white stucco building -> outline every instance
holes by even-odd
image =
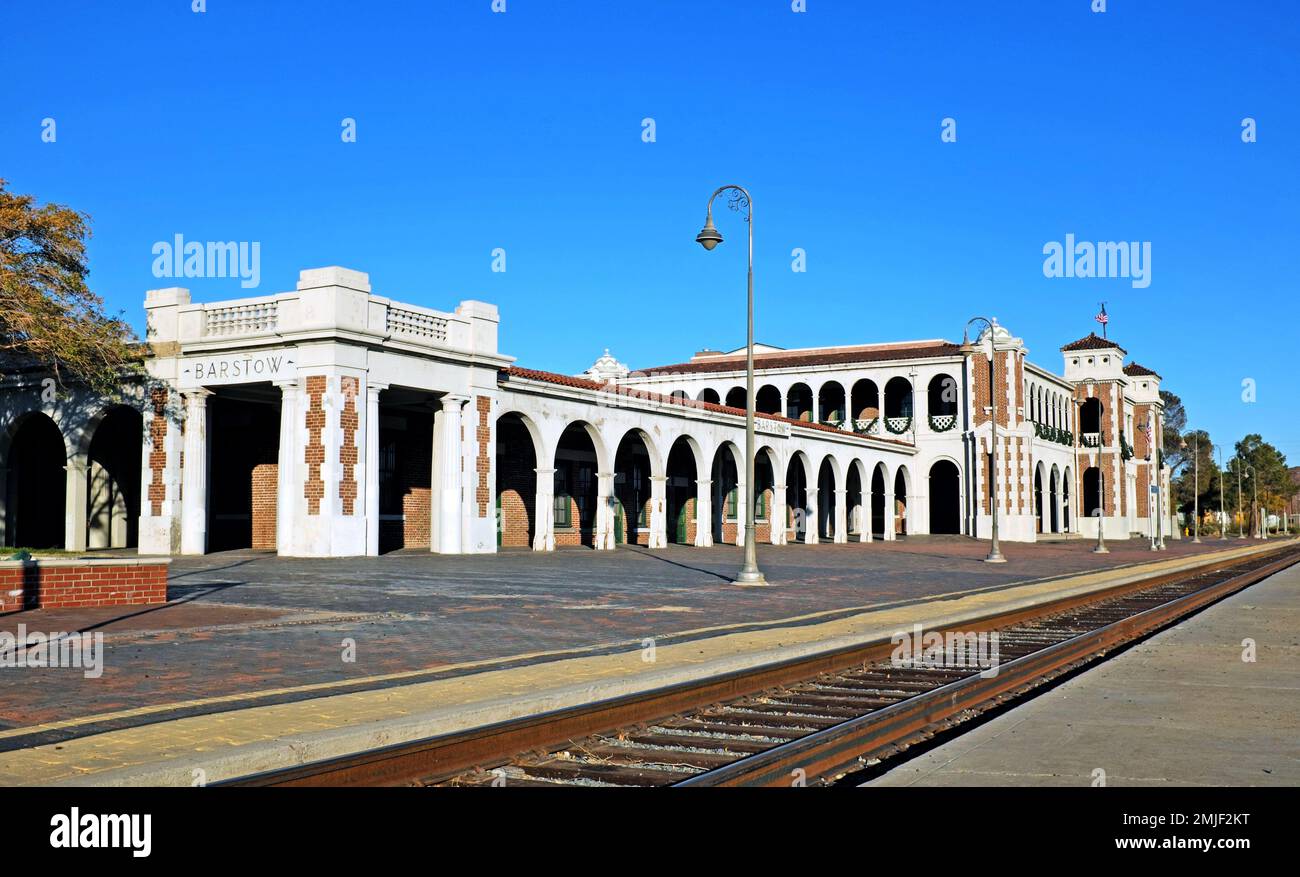
[[[290,556],[371,555],[402,547],[460,554],[584,544],[602,550],[629,541],[656,548],[674,542],[701,546],[744,538],[744,352],[704,351],[685,363],[631,370],[607,351],[581,378],[521,368],[497,348],[498,309],[471,299],[446,312],[395,302],[372,291],[366,273],[333,267],[303,271],[292,292],[203,304],[178,287],[147,293],[147,376],[128,381],[115,399],[54,388],[39,369],[11,371],[0,386],[0,473],[4,478],[2,541],[10,546],[85,548],[137,547],[141,553],[190,554],[239,548],[271,549]],[[1002,538],[1029,542],[1047,533],[1095,535],[1099,502],[1108,539],[1146,534],[1153,524],[1149,491],[1162,429],[1158,374],[1130,362],[1120,346],[1092,335],[1061,348],[1063,376],[1029,361],[1025,343],[1000,326],[979,339],[970,358],[944,339],[788,351],[764,345],[757,354],[757,538],[768,543],[869,541],[929,532],[988,536],[992,502],[998,502]],[[992,411],[999,423],[999,447],[990,448]],[[990,464],[998,474],[996,500],[991,494]]]

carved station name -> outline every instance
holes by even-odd
[[[272,380],[292,376],[294,361],[284,350],[270,353],[248,354],[233,354],[210,356],[190,356],[183,360],[180,377],[183,386],[193,387],[202,385],[248,383]]]

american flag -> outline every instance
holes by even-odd
[[[1095,320],[1103,326],[1103,337],[1105,337],[1106,327],[1109,321],[1109,318],[1106,311],[1104,301],[1101,305],[1101,311],[1096,315]]]

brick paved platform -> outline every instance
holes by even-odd
[[[53,670],[6,674],[0,693],[0,728],[13,728],[173,702],[372,677],[545,652],[626,647],[649,636],[661,641],[703,636],[714,627],[772,623],[818,613],[846,613],[864,608],[1190,554],[1198,547],[1184,541],[1157,555],[1139,541],[1114,544],[1110,555],[1093,555],[1089,543],[1077,541],[1008,546],[1005,566],[981,563],[988,545],[959,537],[918,537],[888,544],[760,547],[760,560],[774,588],[740,588],[728,581],[740,558],[735,547],[556,551],[553,555],[511,551],[494,556],[446,556],[407,551],[374,559],[283,559],[250,551],[173,560],[166,607],[29,611],[0,616],[0,630],[85,631],[105,634],[105,671],[100,679],[86,679],[73,671]],[[341,660],[347,639],[356,641],[355,662]]]
[[[1158,555],[1132,544],[1100,557],[1080,543],[1014,546],[1008,565],[981,564],[984,547],[962,540],[936,537],[897,545],[795,546],[760,552],[777,587],[746,589],[724,581],[739,555],[735,549],[595,552],[585,551],[454,558],[409,554],[368,561],[294,561],[259,555],[229,555],[177,562],[172,606],[116,618],[28,612],[0,619],[44,630],[99,626],[108,653],[102,678],[85,680],[75,671],[22,669],[4,681],[1,708],[14,726],[0,731],[0,784],[43,782],[191,783],[191,770],[200,766],[210,779],[467,727],[882,637],[914,622],[939,624],[1173,569],[1222,546],[1178,544]],[[641,640],[656,637],[657,663],[641,661]],[[356,662],[341,661],[345,639],[356,642]],[[1263,546],[1229,542],[1233,554]]]

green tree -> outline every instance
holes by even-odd
[[[1270,512],[1279,514],[1285,504],[1297,491],[1297,486],[1290,475],[1285,456],[1258,434],[1249,434],[1235,445],[1237,459],[1251,468],[1242,467],[1242,507],[1248,510],[1257,496],[1260,505]]]
[[[1180,511],[1191,514],[1196,506],[1193,498],[1199,496],[1199,507],[1202,514],[1218,511],[1222,480],[1215,458],[1215,449],[1209,434],[1201,429],[1186,433],[1175,440],[1175,448],[1181,452],[1181,458],[1187,460],[1179,471],[1173,486],[1174,498]],[[1228,504],[1225,497],[1225,512]]]
[[[1183,404],[1179,396],[1169,391],[1162,389],[1159,394],[1164,406],[1163,428],[1162,441],[1166,464],[1173,467],[1184,459],[1184,455],[1179,446],[1183,432],[1186,428],[1187,418]]]
[[[54,204],[37,205],[33,196],[9,193],[4,179],[0,179],[0,353],[8,354],[0,361],[0,372],[34,365],[49,369],[62,387],[69,381],[81,381],[102,392],[118,390],[125,375],[137,368],[143,352],[126,322],[104,313],[103,302],[87,285],[86,239],[90,236],[89,217],[70,208]]]

